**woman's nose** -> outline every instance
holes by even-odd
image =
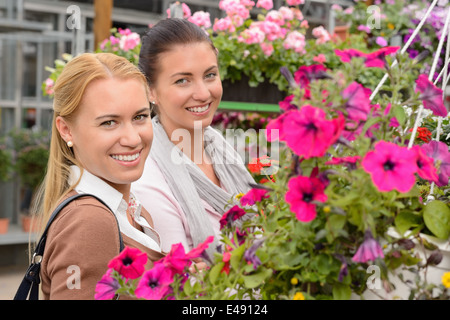
[[[121,133],[121,137],[120,141],[121,145],[125,146],[134,147],[138,146],[141,142],[142,141],[141,137],[140,132],[137,127],[130,123],[125,125]]]
[[[197,83],[194,89],[193,96],[194,99],[200,101],[207,101],[210,97],[211,96],[210,91],[207,85],[207,84],[202,81],[201,81]]]

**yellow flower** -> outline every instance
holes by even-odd
[[[293,298],[293,300],[305,300],[305,299],[304,295],[300,292],[296,292]]]
[[[395,25],[389,22],[387,25],[388,29],[392,30],[395,29]]]
[[[294,277],[290,280],[290,281],[292,285],[297,285],[298,283],[298,279]]]
[[[238,200],[240,200],[240,197],[241,199],[244,195],[245,194],[241,192],[241,193],[238,194],[234,197]]]
[[[330,206],[324,206],[323,209],[324,213],[328,213],[332,211],[331,210]]]
[[[444,273],[442,277],[442,281],[443,285],[447,288],[450,288],[450,272],[445,272],[447,273]]]

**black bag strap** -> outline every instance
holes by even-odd
[[[101,199],[91,194],[77,194],[66,199],[59,204],[52,214],[40,239],[35,249],[30,266],[29,266],[21,283],[15,295],[14,300],[28,300],[38,300],[40,279],[40,266],[44,252],[47,236],[48,229],[53,221],[59,213],[67,204],[76,199],[87,196],[95,198],[105,206],[112,212],[113,212]],[[119,231],[120,252],[124,249],[123,239],[120,232],[120,228],[115,214],[113,214],[116,220]]]

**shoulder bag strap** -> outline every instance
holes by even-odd
[[[77,194],[66,199],[59,204],[52,214],[40,239],[35,249],[30,266],[29,266],[13,300],[25,300],[29,297],[30,300],[38,300],[40,277],[40,266],[44,252],[48,230],[52,222],[63,208],[69,203],[77,198],[89,196],[95,198],[110,210],[115,218],[117,223],[119,234],[119,240],[120,252],[124,249],[123,239],[122,238],[119,225],[116,217],[112,210],[99,198],[91,194]]]

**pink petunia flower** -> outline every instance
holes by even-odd
[[[390,191],[395,189],[401,192],[408,192],[413,186],[415,182],[415,174],[417,170],[416,157],[415,152],[390,142],[380,141],[375,144],[375,151],[371,151],[366,154],[362,161],[362,165],[365,171],[370,174],[373,182],[379,191],[384,192]]]
[[[439,162],[440,163],[438,171],[438,181],[436,181],[436,185],[441,187],[449,184],[450,170],[450,153],[448,147],[445,143],[438,141],[433,140],[428,143],[421,145],[421,149],[425,152],[427,156],[434,160],[435,164]]]
[[[318,178],[312,177],[299,176],[290,179],[288,183],[288,190],[285,195],[286,202],[290,204],[291,211],[295,213],[298,220],[304,222],[312,221],[316,216],[316,204],[312,203],[313,201],[324,202],[328,199],[324,192],[325,186]]]
[[[136,288],[135,293],[136,297],[145,299],[150,300],[161,300],[169,293],[170,285],[173,281],[173,276],[170,271],[161,263],[155,263],[152,269],[146,271],[140,280]]]
[[[185,268],[190,266],[192,262],[191,262],[190,258],[186,255],[184,247],[181,243],[176,243],[171,246],[171,250],[169,252],[161,261],[162,264],[174,274],[182,274]]]
[[[286,111],[291,110],[295,110],[299,108],[294,104],[292,104],[292,101],[294,97],[294,95],[288,95],[284,100],[279,102],[279,106],[281,110]]]
[[[116,279],[111,276],[113,269],[109,269],[106,273],[96,285],[95,292],[95,297],[94,295],[95,300],[110,300],[114,298],[115,296],[116,291],[120,288],[120,286],[117,279]]]
[[[314,65],[306,66],[302,66],[298,68],[298,70],[294,73],[294,77],[295,81],[299,84],[301,88],[305,89],[305,93],[304,98],[309,100],[310,96],[310,83],[315,80],[328,78],[327,70],[325,66],[321,64],[316,64]]]
[[[253,188],[247,192],[242,198],[241,196],[240,202],[242,206],[247,206],[245,205],[253,206],[256,202],[260,202],[263,199],[269,198],[268,191],[269,190],[263,189],[259,189]]]
[[[273,141],[278,140],[284,141],[285,137],[288,132],[284,129],[284,124],[286,120],[290,117],[290,113],[295,112],[297,108],[289,110],[288,110],[280,115],[279,117],[274,119],[270,120],[266,127],[266,137],[269,142]]]
[[[209,236],[204,242],[199,244],[198,246],[187,253],[186,256],[187,258],[192,260],[193,259],[200,257],[203,253],[209,246],[209,244],[213,242],[214,240],[214,236]]]
[[[345,165],[348,169],[353,170],[351,169],[356,169],[356,165],[358,161],[359,162],[361,157],[359,156],[348,156],[339,158],[338,157],[334,157],[330,160],[324,163],[327,165]]]
[[[358,121],[361,120],[367,120],[367,116],[371,109],[370,98],[371,90],[362,86],[362,85],[356,82],[353,82],[345,89],[341,93],[342,97],[346,100],[345,105],[346,109],[348,113],[348,119]]]
[[[384,255],[380,244],[373,237],[372,233],[368,229],[365,234],[364,240],[353,257],[352,256],[352,261],[361,263],[365,263],[368,261],[374,261],[379,257],[384,259]]]
[[[220,229],[224,228],[225,226],[230,225],[235,221],[237,220],[246,214],[246,211],[238,206],[239,205],[235,205],[226,212],[224,214],[220,220]]]
[[[426,109],[432,110],[434,115],[439,116],[446,117],[448,113],[443,101],[443,90],[437,87],[428,79],[426,75],[421,74],[416,81],[416,92],[420,92],[419,100],[420,98],[423,102],[423,104]]]
[[[335,49],[335,54],[340,57],[341,61],[345,63],[350,62],[352,58],[363,58],[365,67],[370,67],[385,68],[385,59],[386,55],[390,55],[396,53],[400,47],[391,47],[387,46],[380,49],[371,53],[365,53],[355,49],[347,49],[343,50]]]
[[[422,148],[421,146],[416,145],[411,148],[415,153],[416,156],[417,170],[418,175],[422,178],[429,181],[438,182],[438,178],[437,171],[434,165],[434,160],[428,156],[427,156],[425,152]]]
[[[396,53],[400,48],[399,46],[393,47],[387,46],[366,55],[365,66],[368,67],[373,67],[384,68],[386,62],[385,58],[387,55],[391,55]]]
[[[114,258],[109,262],[108,267],[116,270],[119,274],[128,279],[135,279],[141,276],[145,269],[145,265],[147,261],[147,254],[140,251],[139,249],[126,246],[124,250],[120,254]]]
[[[344,127],[345,123],[344,117],[341,115],[337,118],[329,120],[326,119],[326,113],[322,109],[313,107],[309,105],[305,105],[300,110],[296,110],[286,113],[285,119],[281,122],[282,127],[280,130],[280,140],[284,140],[287,144],[297,155],[302,156],[306,159],[313,157],[320,157],[324,155],[327,150],[339,137]]]

